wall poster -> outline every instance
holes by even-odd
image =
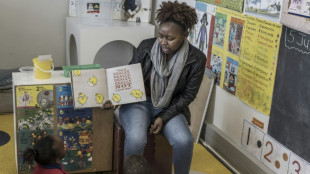
[[[252,16],[264,18],[268,20],[277,21],[281,20],[280,19],[280,15],[282,6],[282,1],[280,0],[245,0],[244,5],[244,12],[247,14],[254,15]]]
[[[246,21],[242,38],[241,47],[242,47],[240,57],[238,77],[237,90],[236,96],[237,96],[242,100],[259,111],[267,115],[271,114],[270,113],[272,98],[274,82],[278,55],[279,46],[281,35],[282,25],[272,22],[250,16],[246,16]]]
[[[233,10],[238,12],[242,12],[243,10],[243,2],[244,4],[243,0],[233,0],[235,1],[229,0],[198,0],[204,2],[205,2],[209,4],[213,4],[217,6],[222,7]]]
[[[236,86],[238,79],[239,59],[241,47],[241,42],[243,30],[243,26],[245,22],[243,14],[234,11],[219,7],[217,7],[215,18],[214,31],[213,38],[213,42],[210,66],[212,70],[216,75],[216,84],[223,88],[228,92],[234,95],[236,94]]]

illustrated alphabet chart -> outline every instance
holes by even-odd
[[[243,127],[242,135],[241,144],[248,152],[254,156],[269,168],[273,171],[278,174],[310,174],[310,164],[295,154],[257,127],[246,120],[244,120]]]

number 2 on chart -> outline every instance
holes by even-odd
[[[272,154],[273,150],[273,146],[271,142],[269,141],[267,141],[266,146],[266,148],[269,143],[271,147],[270,153],[269,151],[268,153],[264,155],[264,157],[270,164],[271,162],[272,161],[268,158],[267,157]]]

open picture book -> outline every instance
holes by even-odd
[[[108,100],[110,100],[114,106],[115,105],[145,101],[146,99],[145,93],[144,82],[140,63],[134,64],[105,69],[99,69],[75,70],[71,72],[71,84],[74,108],[82,108],[99,107]]]

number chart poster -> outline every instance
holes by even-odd
[[[63,166],[66,170],[79,170],[92,167],[93,138],[93,113],[91,108],[81,109],[74,109],[73,106],[64,109],[61,105],[57,110],[57,118],[58,136],[62,138],[67,152],[65,158],[61,162]],[[59,91],[58,89],[57,94],[59,97],[63,94],[71,96],[71,93],[63,93],[63,90]],[[57,86],[57,89],[61,88],[65,90],[64,86]]]
[[[71,88],[71,85],[59,85],[57,86],[56,87],[56,98],[57,108],[68,108],[73,107],[73,100]]]
[[[54,132],[53,129],[48,129],[40,131],[36,130],[28,130],[18,131],[17,134],[17,139],[18,147],[17,151],[18,155],[18,168],[19,172],[24,171],[30,172],[29,165],[26,163],[24,163],[23,156],[24,151],[28,148],[33,148],[33,147],[38,139],[39,140],[42,136],[43,137],[47,135],[53,135]]]
[[[244,1],[242,0],[233,0],[235,1],[229,0],[198,0],[204,2],[211,4],[218,5],[216,6],[222,7],[233,10],[238,12],[242,12],[243,10],[243,5]]]
[[[26,148],[32,148],[35,144],[37,140],[44,136],[48,134],[53,134],[54,123],[53,122],[53,85],[36,85],[32,86],[20,86],[16,87],[16,109],[17,137],[18,169],[20,171],[29,171],[29,166],[23,163],[23,159],[22,155]]]
[[[282,25],[261,19],[249,16],[247,16],[243,34],[242,38],[240,62],[238,76],[237,91],[236,96],[248,104],[264,114],[269,115],[270,113],[272,98],[275,75],[278,56],[278,52],[279,48],[280,38],[282,30]]]
[[[260,129],[244,119],[241,143],[244,148],[251,154],[259,160],[273,171],[278,174],[310,174],[310,164],[306,161],[294,153],[272,138],[272,137],[265,133]]]
[[[53,117],[53,108],[25,108],[21,109],[21,108],[16,110],[17,132],[17,142],[18,146],[17,147],[17,151],[19,155],[18,170],[20,171],[24,171],[29,170],[28,166],[27,164],[23,164],[23,159],[21,154],[27,149],[25,148],[32,148],[35,144],[38,139],[49,134],[53,134],[54,130],[53,131],[54,126]]]
[[[214,31],[213,40],[212,52],[211,57],[211,61],[210,65],[212,70],[216,75],[216,84],[230,93],[235,95],[236,91],[236,87],[238,76],[240,49],[242,35],[243,31],[244,19],[244,15],[240,13],[230,10],[218,7],[217,6],[215,17]]]
[[[44,108],[53,107],[53,85],[37,85],[35,86],[20,86],[16,87],[16,101],[17,109],[22,108]]]

